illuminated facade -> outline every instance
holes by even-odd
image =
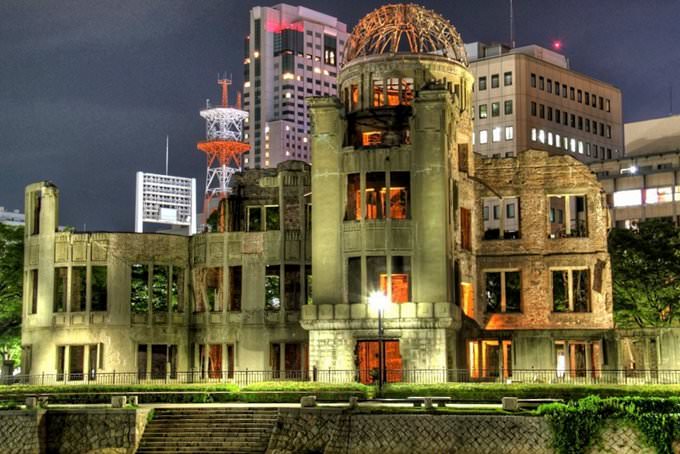
[[[288,160],[301,160],[309,162],[311,158],[311,148],[309,142],[309,118],[305,98],[313,96],[331,96],[337,93],[337,76],[340,66],[340,60],[347,37],[346,25],[335,18],[301,6],[279,4],[269,7],[254,7],[250,12],[250,30],[245,45],[243,105],[250,115],[244,131],[252,149],[244,157],[245,168],[275,168],[278,163]]]
[[[511,49],[500,44],[489,45],[477,42],[465,45],[470,63],[469,68],[476,80],[473,98],[473,114],[475,126],[475,150],[482,155],[492,157],[510,157],[525,149],[541,149],[553,153],[568,154],[585,163],[621,158],[623,154],[623,124],[621,91],[612,85],[572,70],[566,57],[554,51],[534,45]]]
[[[491,159],[473,153],[471,112],[473,82],[458,33],[442,16],[414,5],[388,5],[368,15],[356,28],[339,79],[339,95],[310,98],[312,166],[299,161],[284,162],[275,169],[251,169],[235,175],[232,191],[220,208],[220,231],[187,237],[150,234],[96,233],[56,233],[58,190],[46,182],[26,187],[27,214],[23,343],[28,370],[77,381],[115,370],[153,378],[184,379],[180,371],[194,370],[204,379],[232,379],[237,371],[265,371],[260,378],[315,378],[318,371],[346,371],[338,380],[371,382],[376,378],[379,314],[384,322],[383,347],[387,381],[434,379],[413,371],[450,371],[437,380],[521,380],[598,379],[621,364],[613,329],[610,267],[606,241],[609,222],[605,194],[590,169],[572,157],[528,149],[511,158]],[[383,293],[389,302],[381,310],[368,303],[373,292]],[[375,31],[376,16],[393,21]]]

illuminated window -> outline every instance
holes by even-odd
[[[385,182],[385,172],[370,172],[366,174],[366,187],[365,191],[366,209],[366,219],[383,219],[386,217]]]
[[[384,80],[372,80],[372,87],[373,96],[372,107],[380,107],[384,105]]]
[[[347,200],[345,220],[361,220],[361,203],[360,180],[360,173],[347,174]]]
[[[501,128],[499,127],[495,127],[492,131],[492,142],[500,142],[501,140]]]
[[[406,256],[392,256],[392,270],[389,279],[390,283],[388,286],[388,274],[383,272],[380,276],[380,290],[389,297],[390,301],[394,303],[404,303],[410,301],[410,287],[409,283],[410,277],[410,257]]]
[[[409,204],[410,172],[391,172],[390,177],[389,216],[393,219],[407,219],[408,217]]]
[[[506,141],[513,140],[514,136],[514,131],[513,126],[507,126],[509,127],[505,127],[505,139]]]
[[[638,206],[642,204],[642,195],[641,190],[638,189],[634,190],[630,190],[616,191],[613,195],[613,199],[614,207]]]
[[[359,92],[358,85],[353,83],[350,87],[351,110],[356,110],[359,106]]]
[[[547,138],[547,142],[549,146],[552,146],[553,144],[553,134],[552,132],[548,132]]]
[[[460,291],[461,307],[464,314],[471,318],[474,318],[474,301],[473,286],[469,283],[464,283],[464,282],[460,284]]]
[[[544,142],[545,144],[545,130],[541,129],[540,129],[538,133],[538,141],[543,144]]]
[[[481,130],[479,133],[479,140],[480,144],[486,144],[488,141],[488,131],[486,130]]]
[[[362,145],[366,147],[379,146],[382,142],[382,133],[379,131],[371,131],[362,133]]]
[[[570,148],[571,152],[576,152],[576,140],[572,138],[571,140],[570,138]]]
[[[405,78],[401,80],[401,92],[402,104],[406,105],[410,105],[414,98],[414,93],[413,89],[414,87],[414,83],[412,78]]]
[[[479,118],[481,119],[485,119],[488,117],[488,113],[487,106],[486,104],[483,104],[479,106]]]
[[[578,152],[581,154],[585,153],[584,152],[584,145],[582,141],[579,141],[578,144]]]
[[[388,78],[386,82],[387,82],[386,90],[387,100],[387,106],[396,106],[400,104],[399,91],[399,84],[400,86],[399,78]]]
[[[536,141],[537,139],[537,130],[536,128],[532,128],[531,131],[531,139],[532,141]]]
[[[660,187],[656,188],[650,188],[645,190],[645,203],[650,204],[662,203],[669,202],[673,202],[673,192],[672,187]]]

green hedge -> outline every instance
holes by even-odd
[[[561,454],[578,454],[586,451],[598,438],[606,419],[618,419],[638,428],[643,435],[646,442],[660,454],[673,454],[672,445],[674,439],[680,439],[680,398],[616,397],[603,399],[595,395],[569,404],[550,404],[539,407],[537,413],[546,417],[551,425],[553,433],[553,446]]]
[[[508,396],[523,398],[545,398],[569,400],[576,400],[593,395],[604,397],[630,396],[649,397],[663,397],[680,396],[680,385],[578,385],[532,384],[452,383],[428,385],[396,383],[387,385],[384,390],[384,398],[404,398],[412,396],[450,396],[454,401],[487,402],[500,402],[501,398]]]
[[[316,395],[319,401],[346,401],[353,395],[362,400],[372,398],[374,388],[357,383],[345,384],[332,384],[313,382],[287,382],[283,381],[258,383],[241,388],[233,384],[196,384],[174,385],[68,385],[50,386],[14,385],[0,388],[0,400],[5,401],[32,394],[50,394],[50,403],[62,403],[85,404],[110,402],[110,393],[139,393],[139,403],[197,403],[230,402],[238,401],[256,403],[289,403],[298,402],[303,395]],[[192,394],[174,394],[186,391]],[[145,392],[153,392],[157,394],[144,395]]]

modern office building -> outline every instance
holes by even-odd
[[[25,215],[18,210],[8,211],[4,207],[0,207],[0,224],[3,224],[15,226],[24,226]]]
[[[475,41],[465,45],[470,63],[470,69],[476,80],[473,97],[475,132],[474,151],[486,156],[497,157],[513,156],[525,149],[540,149],[555,153],[569,154],[586,163],[623,157],[624,148],[621,91],[609,84],[572,70],[566,57],[556,52],[534,45],[512,49],[501,44],[489,45]]]
[[[245,44],[243,107],[250,114],[245,129],[245,139],[250,143],[250,151],[244,155],[243,164],[245,168],[275,168],[278,163],[292,159],[309,162],[311,158],[311,148],[309,142],[309,118],[304,98],[315,96],[331,96],[337,93],[337,76],[347,35],[346,25],[335,18],[301,6],[279,4],[271,7],[254,7],[250,13],[250,31]]]
[[[664,218],[680,224],[680,115],[628,123],[625,125],[626,145],[626,155],[622,158],[603,162],[591,163],[590,168],[597,176],[607,194],[612,212],[612,221],[614,226],[622,228],[632,228],[640,221],[652,218]]]

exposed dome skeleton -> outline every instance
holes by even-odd
[[[407,44],[409,53],[417,53],[440,54],[467,66],[467,57],[462,39],[452,24],[442,16],[421,6],[413,4],[397,4],[380,7],[362,18],[354,29],[347,43],[344,55],[344,64],[359,57],[389,53],[398,53]]]

